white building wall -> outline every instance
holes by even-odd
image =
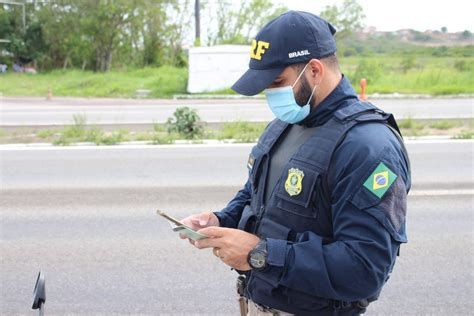
[[[194,47],[189,49],[189,74],[187,90],[190,93],[198,93],[214,91],[228,88],[248,69],[248,65],[250,58],[250,46],[238,45],[220,45],[222,46],[204,47]]]

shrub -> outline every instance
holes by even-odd
[[[472,139],[474,135],[474,132],[472,131],[462,131],[462,132],[458,134],[453,137],[455,139]]]
[[[405,73],[409,70],[413,68],[415,65],[415,59],[414,55],[411,55],[411,54],[404,57],[401,62],[401,66],[403,73]]]
[[[474,67],[473,68],[473,63],[469,63],[468,61],[464,60],[455,60],[454,64],[454,68],[459,71],[461,72],[468,71],[472,70]]]
[[[437,121],[430,124],[430,127],[436,129],[445,130],[453,128],[456,126],[456,123],[451,121],[445,120],[441,120],[443,121]]]
[[[37,134],[38,137],[43,139],[53,136],[56,132],[53,130],[41,130],[43,131],[39,131]]]
[[[123,141],[125,141],[126,136],[128,132],[124,130],[118,130],[120,131],[115,131],[107,135],[103,135],[99,142],[96,142],[97,145],[114,145]]]
[[[156,145],[159,144],[172,144],[178,137],[178,135],[174,134],[165,134],[155,133],[152,138],[152,144]]]
[[[382,74],[383,70],[381,66],[381,65],[374,61],[370,60],[362,59],[358,64],[355,72],[352,79],[353,82],[358,82],[362,79],[364,78],[366,79],[368,83],[372,84],[376,82],[380,77]]]
[[[177,108],[172,117],[168,118],[166,125],[169,133],[177,133],[181,135],[187,139],[196,139],[202,136],[203,132],[203,126],[201,122],[200,118],[195,109],[191,109],[187,107],[181,107]]]

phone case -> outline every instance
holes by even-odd
[[[160,215],[168,220],[174,232],[178,232],[183,235],[192,240],[197,240],[204,239],[208,238],[208,237],[195,231],[191,228],[183,224],[174,218],[168,215],[164,212],[160,210],[157,210],[158,215]]]
[[[173,231],[178,232],[183,235],[192,240],[199,240],[208,238],[207,236],[199,233],[184,225],[180,226],[177,226],[172,229]]]

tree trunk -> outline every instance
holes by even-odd
[[[111,50],[107,50],[104,57],[104,71],[107,72],[110,70],[111,66],[112,58],[112,54]]]
[[[97,47],[96,52],[96,56],[95,71],[99,71],[100,73],[101,69],[101,53],[99,49]]]
[[[69,57],[70,53],[68,53],[65,58],[64,61],[63,65],[63,69],[64,71],[67,67],[69,62]]]

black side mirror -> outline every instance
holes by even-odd
[[[38,275],[33,294],[33,302],[32,309],[39,309],[40,316],[44,314],[42,308],[45,303],[46,299],[45,286],[45,279],[44,274],[40,271]]]

